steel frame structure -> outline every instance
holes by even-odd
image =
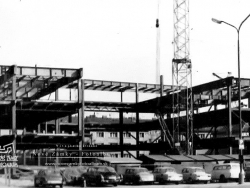
[[[122,153],[127,150],[136,150],[138,156],[140,150],[151,150],[156,152],[162,149],[172,154],[170,148],[166,146],[166,142],[160,143],[140,144],[139,139],[139,131],[158,130],[162,130],[158,121],[143,122],[138,120],[140,113],[153,113],[157,110],[166,115],[167,113],[168,119],[162,119],[172,132],[173,122],[176,122],[176,117],[171,117],[172,111],[172,107],[174,102],[173,95],[175,95],[175,86],[107,81],[93,80],[86,80],[82,79],[82,69],[60,69],[33,67],[5,66],[0,66],[2,74],[0,76],[0,129],[12,129],[12,135],[10,139],[17,141],[17,148],[22,150],[29,149],[47,148],[42,142],[46,138],[49,148],[58,143],[73,142],[80,145],[78,149],[82,149],[84,137],[90,136],[84,132],[90,127],[94,130],[98,130],[98,126],[94,127],[88,125],[88,122],[84,122],[84,111],[116,112],[119,113],[119,120],[116,124],[108,125],[102,125],[102,129],[120,132],[120,136],[123,132],[136,131],[136,145],[126,147],[123,143],[123,135],[120,137],[120,146],[100,146],[95,150],[119,151]],[[192,92],[194,99],[192,104],[196,113],[193,116],[195,129],[201,129],[205,127],[211,128],[210,133],[215,135],[212,139],[194,140],[194,150],[200,147],[211,149],[217,149],[237,146],[237,142],[232,133],[233,127],[238,121],[237,108],[232,108],[232,103],[238,101],[238,79],[233,77],[227,78],[192,87]],[[88,101],[85,101],[84,96],[85,90],[106,91],[121,93],[121,102]],[[57,95],[53,101],[40,100],[44,96],[55,92],[62,87],[70,89],[74,88],[77,89],[78,96],[76,100],[68,101],[60,101]],[[78,131],[76,135],[60,135],[60,126],[59,119],[73,114],[78,114],[78,123],[71,126],[76,126]],[[42,123],[55,119],[56,135],[41,135],[41,131]],[[241,78],[241,88],[242,100],[248,99],[248,106],[250,106],[250,79],[245,79]],[[161,93],[160,97],[144,101],[139,101],[139,93]],[[25,127],[31,127],[38,130],[36,134],[25,134],[21,136],[16,134],[17,129],[21,129]],[[123,119],[123,113],[136,113],[136,122],[132,123],[128,125]],[[134,92],[136,101],[132,103],[123,102],[123,92]],[[186,133],[187,116],[180,116],[179,122],[180,133]],[[227,129],[227,136],[223,138],[216,136],[217,132],[219,126],[225,126]],[[250,122],[250,109],[242,109],[242,118],[246,123]],[[185,96],[187,89],[183,86],[178,86],[179,96]],[[179,107],[180,111],[185,111],[187,106],[183,105]],[[1,143],[8,140],[6,137],[0,137]],[[207,107],[207,111],[200,112],[203,107]],[[186,101],[181,98],[183,103],[184,105]],[[210,144],[219,142],[220,144]],[[164,96],[162,93],[168,93]]]

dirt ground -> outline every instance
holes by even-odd
[[[6,188],[4,187],[9,188],[23,187],[27,188],[27,186],[32,186],[33,184],[33,179],[29,178],[31,179],[21,179],[17,180],[11,179],[10,181],[10,185],[9,187],[6,181],[4,176],[1,176],[0,179],[0,187],[2,188]]]

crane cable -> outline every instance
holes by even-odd
[[[157,33],[156,34],[156,84],[159,84],[160,76],[160,32],[159,17],[160,1],[161,0],[158,0],[157,7],[157,11],[156,26]]]

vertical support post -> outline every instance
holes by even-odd
[[[164,87],[163,89],[164,85],[163,80],[163,75],[161,75],[160,78],[160,98],[162,98],[164,90]],[[166,140],[163,130],[161,130],[161,139],[164,143]]]
[[[139,113],[140,112],[136,111],[136,128],[137,126],[136,133],[136,144],[137,148],[138,148],[139,144]],[[138,87],[138,83],[136,83],[136,105],[139,101],[139,96]],[[138,149],[136,150],[136,157],[138,158],[139,157],[139,153],[140,153]]]
[[[14,73],[12,79],[12,133],[14,136],[13,145],[14,147],[13,156],[16,156],[16,139],[17,135],[16,124],[16,75],[17,67],[15,64],[14,69]],[[13,172],[14,174],[16,173],[15,168],[13,168]]]
[[[23,165],[26,165],[26,153],[24,149],[23,152]]]
[[[82,116],[81,122],[82,120],[82,146],[84,144],[85,134],[85,129],[84,114],[85,105],[84,102],[84,81],[82,78],[81,82],[82,94],[82,111],[81,111],[82,113],[81,118]]]
[[[55,119],[55,128],[56,126],[55,134],[59,134],[60,133],[59,126],[59,119]],[[57,101],[59,97],[58,94],[58,88],[55,92],[55,101]],[[55,161],[56,165],[59,164],[59,157],[60,156],[56,155],[56,160]],[[41,165],[39,164],[40,162],[40,158],[38,155],[38,165]],[[58,149],[57,146],[55,149],[55,150],[57,154]]]
[[[10,186],[11,172],[11,168],[9,167],[7,167],[8,177],[8,186]],[[14,170],[16,168],[13,168],[13,172]]]
[[[45,134],[49,133],[48,132],[47,120],[45,123]]]
[[[248,99],[248,108],[250,108],[250,96]]]
[[[228,101],[227,99],[228,114],[228,137],[231,137],[232,135],[232,117],[231,102],[231,97],[232,99],[231,92],[231,85],[228,85],[227,88],[227,95]],[[232,152],[232,148],[230,145],[229,149],[229,153],[231,156]]]
[[[16,75],[15,72],[12,78],[12,133],[15,137],[13,142],[15,151],[16,149]],[[16,69],[16,65],[14,68]],[[13,152],[16,153],[16,151]]]
[[[121,102],[123,102],[123,92],[121,92]]]
[[[123,131],[122,126],[123,128],[123,112],[121,109],[119,112],[120,129],[120,133],[119,131],[120,137],[120,143],[121,153],[121,157],[124,157],[124,152],[123,148],[124,144]]]
[[[7,173],[7,167],[4,167],[5,181],[5,185],[7,185],[8,174]]]
[[[186,153],[190,155],[190,129],[189,114],[189,108],[188,93],[186,89],[187,94],[186,92],[186,136],[187,140],[186,141]],[[179,126],[178,125],[178,130],[179,130]],[[179,131],[178,132],[179,135]]]
[[[192,143],[191,148],[191,155],[193,155],[197,152],[196,151],[194,148],[194,133],[195,135],[194,131],[193,120],[194,115],[193,100],[193,96],[194,98],[193,93],[191,90],[190,96],[191,97],[190,100],[190,111],[189,118],[190,122],[191,136],[191,145]],[[192,88],[190,88],[191,89],[192,91]]]
[[[59,119],[57,119],[56,118],[55,123],[56,128],[55,133],[58,134],[60,133],[60,130]],[[58,101],[59,97],[58,90],[56,90],[55,93],[55,101]]]
[[[217,136],[217,129],[218,125],[216,121],[215,123],[214,132],[214,137],[216,140]],[[216,155],[219,154],[218,148],[216,145],[214,149]],[[218,110],[217,109],[217,105],[215,103],[214,107],[214,111]]]
[[[37,155],[38,162],[38,166],[41,166],[41,154],[40,156],[41,152],[41,149],[37,149],[38,157]],[[41,126],[42,125],[38,124],[38,128],[37,133],[41,133]]]
[[[162,97],[164,93],[164,86],[163,75],[161,75],[160,78],[160,96]]]
[[[78,82],[78,103],[81,104],[81,108],[78,111],[78,121],[79,127],[78,129],[79,133],[80,138],[81,136],[81,141],[79,143],[79,151],[81,151],[83,150],[84,136],[84,80],[79,79]],[[83,164],[82,163],[82,161],[81,152],[79,154],[79,165]]]
[[[41,133],[41,124],[39,122],[38,127],[38,128],[37,132],[40,133]]]

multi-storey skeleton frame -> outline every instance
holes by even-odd
[[[122,153],[125,151],[136,150],[138,155],[140,150],[149,150],[152,152],[158,152],[169,153],[173,152],[168,142],[152,143],[139,143],[139,131],[162,130],[158,120],[143,122],[138,121],[140,113],[156,113],[157,110],[166,115],[164,121],[171,134],[173,131],[173,114],[172,110],[173,102],[173,86],[169,85],[149,84],[121,82],[82,79],[82,69],[68,69],[36,67],[13,66],[0,66],[1,71],[0,80],[0,128],[12,130],[10,135],[0,137],[1,144],[14,141],[17,150],[22,150],[48,148],[56,148],[58,144],[66,143],[64,144],[78,145],[77,149],[83,149],[84,137],[90,136],[84,132],[88,129],[89,123],[84,121],[84,112],[88,111],[103,112],[115,112],[120,114],[120,123],[109,125],[109,129],[116,131],[123,135],[123,132],[132,131],[136,131],[136,145],[123,145],[123,136],[120,137],[120,145],[114,146],[99,146],[94,148],[95,150],[110,151],[119,151]],[[192,143],[194,150],[207,148],[216,153],[221,148],[237,147],[237,134],[233,134],[233,130],[238,131],[238,99],[237,95],[238,79],[233,77],[227,78],[192,87],[194,113],[193,117],[194,123],[193,129],[197,134],[199,130],[206,128],[206,134],[214,136],[200,139],[195,135]],[[121,102],[87,101],[84,98],[84,94],[87,90],[117,92],[121,93]],[[74,114],[78,114],[78,123],[71,126],[76,126],[78,130],[76,134],[61,134],[59,118],[68,117],[70,124],[70,117]],[[78,97],[74,100],[65,101],[59,100],[58,91],[60,88],[75,89]],[[250,79],[241,79],[242,101],[248,101],[247,107],[249,107]],[[162,91],[164,95],[145,101],[139,101],[139,93],[159,93]],[[129,112],[136,114],[136,123],[127,125],[123,121],[123,114]],[[42,124],[53,120],[55,123],[55,134],[47,134],[46,129],[42,131]],[[127,91],[134,92],[136,101],[133,103],[123,102],[123,93]],[[242,117],[244,129],[250,121],[250,110],[247,108],[242,108]],[[179,126],[181,134],[186,134],[186,125],[187,117],[184,115],[179,117]],[[225,133],[224,137],[219,137],[219,127],[224,127]],[[49,95],[54,95],[54,100],[42,100],[43,97]],[[188,90],[184,87],[179,87],[180,96]],[[16,134],[19,129],[24,130],[22,135]],[[37,130],[37,134],[29,133],[29,130]],[[185,112],[186,108],[179,108]],[[107,124],[101,127],[106,128]]]

